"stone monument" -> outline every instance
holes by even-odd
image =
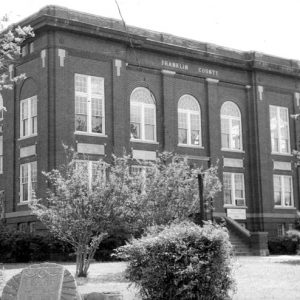
[[[2,300],[82,300],[77,290],[76,282],[70,272],[62,266],[54,263],[43,263],[41,264],[36,264],[22,270],[22,272],[12,277],[6,284],[3,290],[2,296]]]

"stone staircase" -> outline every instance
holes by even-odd
[[[230,241],[233,247],[234,254],[238,256],[247,256],[252,255],[250,245],[250,243],[248,243],[243,239],[235,232],[233,230],[229,230],[229,235]]]
[[[228,230],[229,234],[229,238],[231,243],[232,244],[235,255],[240,256],[244,256],[253,255],[251,247],[251,238],[250,240],[251,233],[237,222],[231,218],[225,217],[226,222],[226,226]]]

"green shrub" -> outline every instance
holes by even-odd
[[[45,260],[50,261],[55,260],[66,261],[75,260],[71,255],[73,251],[72,247],[68,244],[64,242],[57,240],[53,236],[49,235],[40,235],[27,232],[18,231],[14,230],[1,226],[0,231],[0,262],[7,263],[36,262]]]
[[[216,225],[206,225],[202,228],[195,224],[190,222],[184,222],[180,224],[175,224],[168,226],[163,229],[159,228],[148,232],[148,234],[139,239],[134,239],[128,244],[117,249],[116,256],[129,261],[129,264],[126,270],[126,277],[137,286],[143,299],[160,300],[172,299],[173,300],[212,299],[216,300],[227,299],[229,291],[234,288],[234,282],[231,272],[231,257],[232,249],[226,229]]]
[[[296,254],[297,250],[297,240],[289,236],[282,236],[284,237],[271,238],[268,242],[268,246],[270,254],[277,255],[285,255]]]

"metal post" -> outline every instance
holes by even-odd
[[[199,192],[200,206],[199,219],[199,223],[202,227],[203,224],[204,216],[204,203],[203,186],[203,176],[202,174],[198,174],[198,182]]]

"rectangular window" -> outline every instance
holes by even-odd
[[[278,224],[277,227],[277,233],[278,237],[281,237],[285,235],[285,224]]]
[[[79,74],[75,74],[75,131],[80,132],[92,133],[97,134],[104,134],[105,132],[104,95],[104,78],[85,75]]]
[[[20,137],[28,137],[37,134],[37,97],[35,96],[21,101],[20,104]]]
[[[0,136],[0,174],[3,174],[3,136]]]
[[[271,104],[270,109],[270,124],[271,138],[271,142],[272,152],[275,153],[281,153],[286,154],[290,153],[290,145],[289,122],[289,117],[288,108],[277,106],[272,106]]]
[[[87,183],[89,188],[91,189],[96,186],[100,186],[98,185],[102,182],[105,182],[106,178],[106,175],[105,166],[101,164],[97,161],[81,160],[77,160],[76,163],[76,167],[81,169],[79,170],[85,174],[85,178],[87,179],[86,183]]]
[[[224,205],[245,206],[245,197],[244,178],[244,174],[240,173],[234,173],[224,172],[223,175],[223,183],[224,201]]]
[[[275,207],[293,207],[293,191],[292,180],[292,176],[280,175],[273,175],[273,181],[274,199]]]
[[[33,199],[33,197],[36,191],[37,185],[37,162],[35,161],[36,162],[32,162],[20,165],[20,202],[25,202]]]

